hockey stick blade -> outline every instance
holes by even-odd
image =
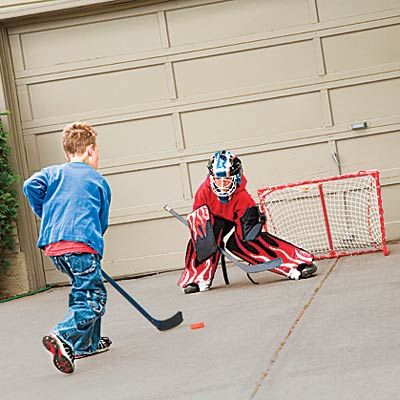
[[[218,247],[218,250],[228,259],[235,265],[241,269],[246,273],[253,273],[267,271],[278,267],[282,264],[283,260],[280,258],[276,258],[272,260],[263,263],[251,265],[246,265],[240,262],[235,258],[228,253],[227,253],[225,249]],[[181,222],[188,227],[188,221],[184,218],[173,209],[165,204],[164,209]]]
[[[279,267],[282,263],[284,261],[280,258],[276,258],[272,260],[263,263],[251,265],[246,265],[242,263],[237,260],[223,249],[224,248],[219,248],[219,249],[225,256],[237,266],[247,273],[254,273],[266,271]]]
[[[178,311],[176,314],[169,318],[164,320],[158,320],[153,317],[116,282],[104,271],[102,269],[102,274],[105,279],[132,305],[151,323],[160,331],[164,331],[172,329],[179,325],[183,322],[183,316],[181,311]]]

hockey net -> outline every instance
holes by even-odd
[[[313,253],[316,259],[330,258],[381,251],[386,255],[388,254],[385,235],[381,190],[379,179],[379,170],[369,170],[356,173],[273,186],[263,187],[257,191],[260,203],[260,208],[266,219],[265,228],[269,233],[292,243]]]

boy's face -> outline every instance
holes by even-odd
[[[222,193],[226,193],[232,187],[234,178],[233,177],[223,178],[215,178],[214,176],[214,182],[215,184]]]

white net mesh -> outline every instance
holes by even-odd
[[[347,176],[313,180],[307,183],[297,183],[263,188],[258,191],[261,209],[266,216],[266,225],[268,232],[312,252],[317,258],[332,257],[369,251],[375,251],[382,250],[384,239],[384,233],[381,228],[381,207],[379,207],[377,187],[379,183],[376,174],[365,174],[361,176]]]

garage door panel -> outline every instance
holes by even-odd
[[[399,205],[400,193],[400,184],[395,184],[391,185],[386,185],[382,187],[382,198],[384,213],[385,224],[386,234],[388,240],[398,239],[400,230],[400,209]]]
[[[97,141],[100,148],[100,167],[104,168],[121,164],[125,164],[154,157],[155,153],[161,154],[167,152],[176,151],[176,142],[173,119],[171,115],[134,120],[94,126],[98,134]],[[48,165],[65,162],[65,158],[62,149],[61,138],[62,134],[60,128],[60,131],[43,134],[31,135],[25,137],[26,146],[30,149],[28,153],[29,170],[33,171]]]
[[[168,198],[169,201],[181,201],[183,198],[183,190],[181,180],[180,166],[178,165],[164,167],[147,169],[108,175],[106,177],[113,191],[112,209],[131,209],[137,207],[142,207],[160,204],[162,208]]]
[[[162,116],[121,122],[110,124],[100,125],[96,127],[98,134],[98,141],[101,153],[101,162],[103,167],[117,164],[125,160],[128,162],[137,159],[142,159],[152,157],[156,154],[160,156],[166,152],[176,151],[176,140],[172,115]]]
[[[51,165],[60,164],[66,162],[66,159],[63,151],[62,144],[62,137],[61,132],[52,132],[52,133],[33,136],[36,142],[37,154],[37,160],[32,160],[29,164],[29,169],[34,170],[45,167]],[[24,140],[32,140],[30,135]],[[31,154],[32,159],[35,155],[35,154]]]
[[[98,111],[141,104],[168,99],[168,86],[164,66],[158,65],[150,67],[75,78],[39,83],[28,85],[33,119],[39,119],[90,112],[96,113]]]
[[[346,0],[317,0],[318,13],[321,21],[329,20],[377,12],[400,7],[400,0],[354,0],[350,1]]]
[[[281,139],[289,132],[298,131],[320,127],[322,123],[321,99],[319,93],[309,93],[305,94],[239,104],[191,112],[182,113],[181,117],[186,146],[189,148],[214,143],[218,146],[218,143],[228,142],[231,146],[238,142],[252,138],[261,138],[262,142],[266,143]]]
[[[185,250],[183,249],[180,253],[174,254],[157,255],[145,257],[146,258],[121,259],[111,262],[104,260],[103,265],[104,270],[111,275],[119,277],[132,276],[142,276],[148,274],[156,273],[164,271],[170,271],[183,268],[183,262],[185,255]]]
[[[238,0],[181,9],[166,12],[170,41],[172,46],[222,39],[247,34],[271,31],[298,25],[308,24],[310,20],[308,12],[308,5],[306,0],[288,0],[284,3],[261,0]]]
[[[268,84],[314,76],[316,75],[316,68],[314,62],[314,57],[312,41],[305,41],[296,43],[259,49],[184,61],[175,63],[174,68],[178,94],[181,98],[212,92],[245,88],[262,84]]]
[[[21,33],[19,42],[22,49],[14,49],[14,52],[22,51],[26,70],[87,60],[96,58],[111,57],[123,54],[128,54],[161,48],[161,40],[159,31],[157,14],[144,15],[90,23],[83,24],[79,19],[71,20],[71,26],[50,29],[45,29],[40,31]]]
[[[35,136],[24,136],[23,139],[27,157],[28,167],[29,174],[33,174],[32,173],[39,170],[42,166],[40,162],[39,153],[39,149],[37,143],[37,137]],[[54,152],[51,148],[50,153]]]
[[[191,192],[193,196],[199,187],[205,180],[208,174],[207,164],[208,162],[208,158],[203,160],[188,163],[188,168],[190,179]],[[215,148],[215,151],[217,151],[224,148]],[[229,150],[231,149],[226,149]]]
[[[400,79],[387,80],[333,89],[329,91],[334,122],[336,124],[347,123],[362,120],[369,120],[400,115]]]
[[[241,157],[244,165],[244,172],[248,179],[249,183],[249,187],[252,191],[263,186],[287,183],[302,180],[335,175],[336,173],[336,166],[332,161],[328,144],[326,143],[318,143],[318,144],[280,149],[276,150],[245,155]]]
[[[327,73],[341,72],[371,67],[400,62],[400,46],[398,45],[400,36],[400,25],[379,28],[323,38],[322,42]]]
[[[378,169],[382,171],[397,169],[400,178],[399,146],[400,144],[400,131],[381,134],[361,137],[345,140],[337,141],[337,146],[341,169],[343,173],[355,172],[360,170],[371,169]]]
[[[128,224],[124,224],[112,225],[106,235],[106,243],[104,259],[104,263],[117,262],[125,260],[130,260],[132,267],[136,269],[134,272],[142,272],[142,268],[144,264],[150,265],[152,270],[167,269],[171,266],[171,257],[168,264],[161,259],[173,256],[175,265],[175,268],[181,268],[183,261],[183,254],[189,235],[187,231],[173,218],[164,218],[147,221],[136,222]],[[152,262],[156,256],[161,261],[156,264]]]

